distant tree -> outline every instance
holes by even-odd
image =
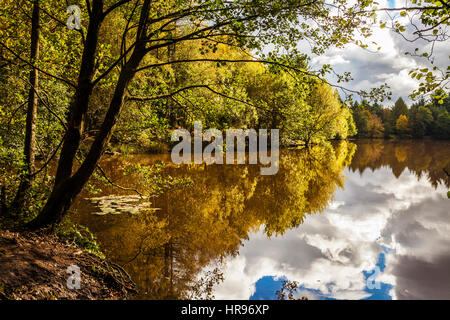
[[[376,114],[372,113],[368,116],[367,127],[367,133],[368,137],[374,138],[377,137],[381,137],[383,134],[384,128],[381,120]]]
[[[435,131],[436,135],[439,139],[450,139],[450,116],[449,112],[446,111],[448,110],[443,110],[438,116],[436,122],[436,127]]]
[[[384,129],[384,136],[385,138],[389,138],[393,132],[393,128],[391,119],[392,117],[392,113],[391,109],[387,108],[383,108],[382,117],[381,117]]]
[[[396,127],[395,125],[396,131],[400,134],[407,134],[411,131],[410,130],[408,118],[407,116],[402,114],[402,115],[399,116],[396,122]]]
[[[375,102],[374,104],[368,106],[368,110],[372,113],[375,113],[378,117],[382,118],[383,113],[383,109],[381,105]]]
[[[357,133],[359,137],[366,136],[367,132],[367,128],[368,114],[366,110],[364,110],[362,105],[355,101],[351,107],[351,108],[353,115],[354,122],[357,130]]]
[[[392,114],[391,116],[392,110],[388,108],[383,108],[382,110],[381,119],[383,123],[390,121]]]
[[[434,120],[431,112],[430,109],[424,106],[420,106],[413,116],[413,117],[409,118],[412,119],[412,132],[413,136],[418,137],[422,137],[427,134],[428,130],[433,121]]]
[[[397,99],[392,110],[392,117],[393,121],[395,121],[401,116],[399,115],[403,115],[407,116],[408,114],[408,107],[402,98],[401,97]]]

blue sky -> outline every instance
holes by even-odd
[[[282,283],[288,279],[284,277],[264,276],[255,283],[255,291],[250,298],[250,300],[277,300],[276,292],[282,288]],[[389,293],[393,286],[390,284],[380,282],[380,289],[375,288],[371,289],[367,287],[363,290],[371,295],[362,300],[393,300]],[[306,287],[300,284],[298,297],[306,296],[310,299],[331,300],[336,300],[325,293],[318,290],[306,288]],[[382,252],[379,254],[376,266],[382,272],[386,269],[385,261],[385,255],[391,251],[384,247]],[[369,271],[363,271],[365,280],[372,276],[375,270],[375,268]]]

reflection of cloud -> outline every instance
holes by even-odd
[[[383,241],[388,245],[396,248],[396,255],[389,256],[386,273],[392,275],[396,280],[395,295],[400,299],[450,299],[450,275],[449,271],[450,265],[450,218],[447,201],[439,196],[432,196],[419,203],[412,205],[407,209],[396,212],[389,220],[387,226],[382,232]]]
[[[310,267],[310,261],[325,257],[321,250],[314,246],[308,244],[305,238],[297,236],[297,233],[292,233],[294,234],[286,236],[291,240],[286,242],[284,237],[275,238],[269,242],[263,234],[259,234],[248,243],[246,249],[249,253],[245,256],[247,260],[247,267],[245,271],[251,273],[255,271],[250,268],[256,266],[260,262],[260,257],[265,256],[270,256],[271,260],[280,263],[274,266],[277,268],[283,268],[282,264],[289,266],[294,265],[298,268],[304,269]],[[286,257],[286,252],[291,253]],[[279,250],[282,245],[283,249]]]
[[[436,191],[425,178],[419,180],[406,169],[398,179],[385,167],[375,171],[366,170],[363,174],[346,170],[347,179],[344,190],[336,191],[335,200],[323,213],[308,216],[299,228],[288,231],[283,236],[270,239],[260,232],[251,234],[249,239],[240,250],[239,256],[229,259],[225,272],[225,281],[216,287],[215,298],[230,299],[248,299],[254,292],[257,281],[267,276],[282,277],[298,282],[306,292],[321,292],[312,294],[308,298],[319,297],[345,299],[357,299],[387,297],[367,290],[365,271],[373,270],[379,261],[380,254],[385,252],[386,260],[386,268],[379,278],[384,283],[383,290],[395,286],[390,292],[395,298],[404,298],[404,289],[416,297],[445,296],[445,287],[449,285],[448,276],[444,275],[450,266],[450,254],[447,254],[450,241],[450,217],[446,208],[448,204],[441,195],[445,193],[444,187],[439,187]],[[421,272],[433,272],[434,275],[422,276]],[[440,287],[435,283],[439,277],[443,280]],[[436,286],[435,295],[431,295],[432,288]]]
[[[395,294],[398,299],[411,299],[415,300],[420,299],[450,299],[450,275],[449,271],[450,261],[450,252],[449,254],[437,257],[431,262],[427,262],[426,259],[422,259],[411,256],[403,256],[397,257],[391,261],[392,267],[387,271],[391,271],[396,280]]]
[[[254,285],[260,277],[253,275],[249,274],[244,271],[246,264],[245,258],[241,255],[232,259],[227,265],[227,267],[223,274],[225,281],[221,283],[214,293],[214,298],[221,300],[225,299],[242,300],[247,300],[254,292]]]

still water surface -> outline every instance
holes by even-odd
[[[97,185],[102,191],[95,195],[84,193],[77,201],[72,219],[87,226],[97,236],[104,251],[110,259],[124,266],[136,283],[142,299],[276,299],[276,291],[281,288],[283,281],[296,281],[300,287],[295,296],[314,299],[450,299],[450,201],[446,195],[450,181],[442,169],[450,170],[450,142],[426,141],[375,141],[340,142],[331,147],[315,147],[309,152],[302,150],[284,150],[281,155],[279,173],[274,176],[261,176],[257,165],[206,165],[174,166],[170,164],[170,155],[140,155],[109,157],[102,162],[103,169],[120,185],[141,190],[149,187],[139,174],[124,175],[123,171],[135,164],[147,167],[161,160],[169,164],[162,170],[165,177],[190,178],[193,185],[175,187],[155,198],[143,201],[132,191],[122,190],[106,185]]]

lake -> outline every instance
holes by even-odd
[[[408,141],[361,140],[350,142],[339,142],[309,150],[292,149],[281,151],[279,172],[274,176],[261,176],[258,165],[188,165],[176,166],[170,163],[170,155],[129,155],[105,157],[101,165],[112,181],[126,188],[148,191],[153,186],[143,173],[130,170],[138,164],[143,169],[162,161],[168,164],[161,170],[162,176],[175,182],[160,189],[160,195],[142,200],[135,191],[114,188],[109,184],[94,183],[93,187],[101,189],[94,195],[84,191],[75,203],[71,219],[88,227],[96,236],[108,258],[124,267],[136,283],[141,299],[277,299],[277,293],[286,283],[295,284],[294,297],[313,299],[450,299],[450,201],[447,197],[450,181],[442,168],[450,169],[450,141]]]

